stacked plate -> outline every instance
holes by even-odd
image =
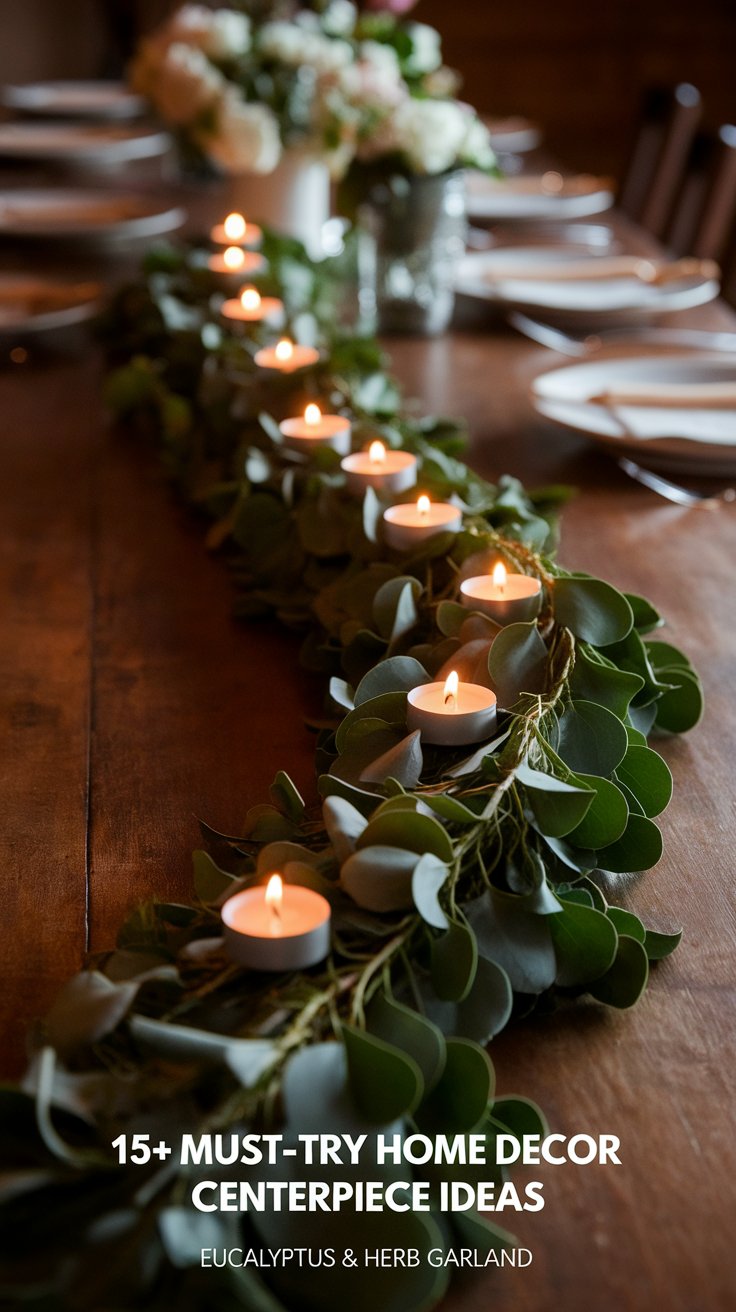
[[[465,295],[509,309],[516,309],[561,326],[589,330],[635,322],[703,304],[715,298],[719,292],[718,270],[709,260],[651,261],[632,256],[598,254],[563,246],[515,246],[468,254],[459,264],[455,289]]]
[[[617,456],[626,455],[645,465],[678,473],[732,478],[736,473],[736,360],[726,355],[669,355],[664,356],[613,358],[556,369],[535,379],[531,396],[537,412],[565,427],[578,431]]]
[[[124,83],[109,81],[73,81],[69,80],[5,86],[0,94],[0,98],[5,107],[20,113],[61,118],[128,119],[143,115],[146,107],[143,99],[129,90]]]
[[[497,179],[480,173],[471,173],[467,185],[467,208],[470,221],[489,223],[513,223],[549,221],[566,221],[598,214],[610,208],[613,203],[613,192],[609,180],[587,175],[564,176],[554,171],[549,171],[540,175],[524,174]]]

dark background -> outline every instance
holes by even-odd
[[[484,112],[500,115],[518,113],[540,120],[550,149],[572,167],[620,174],[626,162],[644,88],[652,83],[673,84],[683,79],[696,83],[704,98],[708,126],[736,120],[736,0],[530,0],[421,0],[415,11],[416,18],[434,25],[443,33],[447,61],[463,72],[466,97]],[[0,0],[0,81],[59,76],[96,76],[119,71],[122,48],[136,30],[154,25],[172,5],[165,0]]]

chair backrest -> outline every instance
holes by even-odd
[[[714,135],[699,134],[692,147],[685,179],[676,206],[667,244],[678,254],[691,254],[701,258],[721,260],[729,247],[736,217],[736,125],[723,125]]]
[[[702,113],[701,97],[696,88],[688,83],[681,83],[672,92],[653,87],[646,95],[641,123],[619,198],[620,207],[657,237],[661,237],[666,229],[674,200],[683,177],[693,139]]]

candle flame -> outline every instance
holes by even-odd
[[[503,562],[499,561],[494,566],[492,572],[492,584],[502,592],[504,591],[507,581],[507,571]]]
[[[277,935],[281,933],[281,913],[283,897],[283,882],[280,874],[273,874],[269,879],[265,893],[265,900],[272,913],[271,922],[271,934]]]
[[[244,218],[241,213],[233,212],[226,217],[223,224],[224,233],[229,241],[234,242],[242,239],[245,235],[247,226]]]
[[[226,248],[223,254],[223,262],[227,270],[236,271],[244,266],[245,260],[245,253],[238,247],[231,246]]]
[[[309,403],[306,407],[304,416],[306,424],[314,426],[319,424],[322,416],[319,406],[313,403]]]
[[[258,310],[261,305],[261,297],[258,291],[254,288],[248,287],[241,292],[240,297],[241,304],[243,309],[250,312]]]
[[[418,499],[417,504],[417,510],[419,515],[424,518],[428,517],[429,515],[431,503],[429,497],[425,495],[421,495]]]
[[[374,441],[370,444],[369,451],[369,461],[373,464],[384,464],[386,460],[386,449],[383,443],[379,441]]]
[[[457,671],[451,671],[446,680],[444,688],[444,702],[445,706],[449,706],[451,710],[457,710],[457,698],[459,686],[459,677]]]
[[[288,361],[292,358],[294,351],[294,344],[287,338],[282,338],[277,344],[275,348],[275,355],[278,360],[284,362]]]

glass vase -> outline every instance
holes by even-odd
[[[455,270],[465,247],[466,222],[464,174],[460,170],[438,175],[387,175],[370,184],[357,206],[359,299],[361,324],[368,330],[389,334],[437,335],[446,329],[453,314]]]

